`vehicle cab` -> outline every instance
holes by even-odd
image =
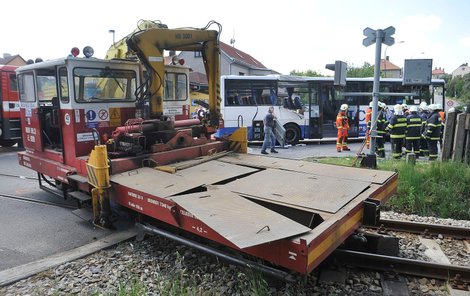
[[[82,58],[70,56],[64,58],[46,61],[21,67],[16,70],[18,81],[20,100],[20,110],[22,133],[25,151],[19,154],[20,164],[52,177],[57,180],[66,181],[68,175],[75,173],[86,173],[85,162],[81,157],[87,156],[97,142],[106,140],[115,128],[124,125],[128,119],[136,118],[136,90],[140,84],[141,68],[137,62],[118,60],[104,60],[93,58]]]

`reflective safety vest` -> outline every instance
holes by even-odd
[[[349,130],[349,127],[348,118],[346,114],[346,112],[339,112],[336,119],[336,125],[337,129],[340,129]]]
[[[407,125],[407,120],[405,116],[403,115],[394,115],[391,119],[389,124],[387,127],[388,130],[390,130],[390,138],[405,138],[405,136]]]
[[[421,138],[422,118],[415,112],[407,116],[407,120],[406,139],[409,140],[416,140]]]
[[[426,132],[425,134],[427,139],[434,140],[440,140],[441,128],[442,124],[442,120],[438,112],[436,111],[430,115],[426,122]]]
[[[379,138],[383,138],[386,133],[386,128],[388,124],[387,118],[386,117],[384,113],[384,111],[383,111],[378,115],[377,120],[376,126],[377,136]]]

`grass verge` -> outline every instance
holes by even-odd
[[[398,185],[397,196],[393,197],[385,206],[385,210],[391,210],[408,214],[415,214],[423,216],[432,216],[442,218],[446,218],[470,220],[470,166],[459,162],[417,162],[414,166],[405,162],[405,160],[384,160],[378,162],[378,169],[398,172]],[[347,166],[352,166],[354,158],[321,158],[314,160],[319,162]]]

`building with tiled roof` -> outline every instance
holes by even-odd
[[[398,78],[402,77],[402,69],[389,61],[389,56],[385,56],[387,57],[385,59],[381,59],[380,69],[383,76],[383,77],[390,78]]]
[[[269,69],[260,62],[260,61],[249,54],[227,44],[222,42],[219,43],[221,56],[220,63],[220,75],[258,75],[279,74],[276,71]],[[189,66],[194,72],[205,73],[201,52],[181,52],[178,56],[185,60],[185,65]]]
[[[19,55],[13,55],[5,53],[4,52],[3,57],[0,57],[0,65],[6,65],[17,66],[21,66],[26,65],[26,61]]]
[[[468,63],[465,63],[461,65],[456,69],[452,72],[452,79],[456,77],[463,76],[466,74],[470,73],[470,66],[469,68]]]
[[[438,69],[436,66],[434,70],[432,70],[432,78],[435,79],[443,79],[446,74],[443,68],[439,67]]]

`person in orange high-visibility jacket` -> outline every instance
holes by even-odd
[[[371,124],[372,110],[373,102],[370,102],[369,107],[366,111],[365,114],[366,131],[365,135],[366,141],[366,148],[369,149],[370,147],[370,132]]]
[[[336,126],[338,130],[336,148],[337,146],[337,152],[346,151],[350,151],[349,147],[347,145],[348,134],[349,126],[347,114],[348,106],[347,104],[342,104],[336,119]]]

